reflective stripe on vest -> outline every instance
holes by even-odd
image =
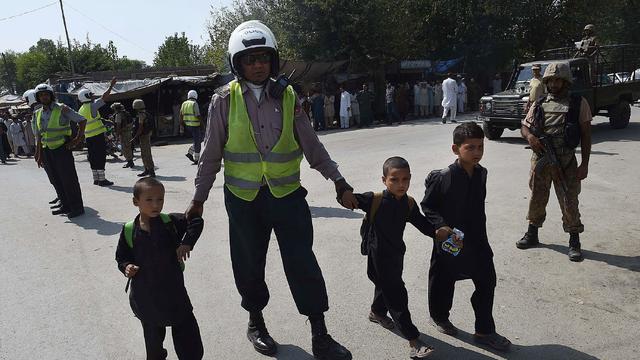
[[[253,201],[264,184],[268,185],[271,193],[277,198],[282,198],[292,193],[300,187],[300,165],[303,153],[294,135],[294,114],[296,102],[296,97],[293,89],[289,86],[284,93],[282,103],[282,131],[277,143],[268,154],[262,155],[258,150],[252,125],[247,112],[240,83],[233,81],[230,85],[230,103],[228,123],[228,139],[224,149],[225,186],[236,196],[247,201]]]
[[[107,131],[98,112],[96,117],[93,117],[91,109],[91,102],[86,103],[82,104],[78,112],[82,116],[87,120],[84,134],[86,138],[94,137]]]
[[[60,123],[61,117],[61,110],[60,106],[55,106],[52,104],[51,114],[48,122],[47,129],[43,130],[41,120],[42,108],[36,110],[36,125],[41,138],[42,146],[44,148],[56,149],[60,147],[65,143],[66,137],[70,137],[72,135],[71,128],[68,123],[65,127]]]
[[[196,102],[192,100],[187,100],[182,103],[180,112],[183,116],[183,120],[186,126],[196,127],[200,126],[200,122],[199,118],[195,114],[195,106],[197,106]]]

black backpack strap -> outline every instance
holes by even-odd
[[[376,192],[378,193],[374,193],[374,194],[370,211],[368,221],[372,223],[374,221],[377,211],[380,207],[383,195],[383,193],[381,192]]]

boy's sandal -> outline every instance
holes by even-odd
[[[433,347],[427,345],[420,341],[419,340],[415,347],[411,347],[410,354],[410,358],[413,359],[421,359],[429,357],[434,351]]]
[[[494,333],[487,335],[482,335],[474,334],[474,341],[480,344],[487,345],[492,348],[499,351],[506,351],[510,348],[511,342],[505,337],[498,334],[494,332]]]

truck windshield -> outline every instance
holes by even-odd
[[[518,71],[517,77],[515,79],[515,83],[513,80],[509,85],[509,89],[515,89],[524,92],[528,91],[529,87],[529,82],[533,77],[533,72],[531,68],[531,64],[526,66],[520,66],[517,71]],[[548,64],[541,64],[541,73],[543,74]]]

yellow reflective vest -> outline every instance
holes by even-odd
[[[199,118],[195,114],[195,108],[198,104],[192,100],[187,100],[182,103],[180,112],[183,116],[183,120],[186,126],[196,127],[200,127],[200,122]]]
[[[61,119],[61,107],[52,105],[52,109],[50,118],[46,129],[43,129],[41,121],[42,108],[36,110],[36,125],[41,139],[42,147],[54,150],[64,145],[66,138],[72,136],[72,131],[69,124],[62,125],[60,121]]]
[[[254,135],[254,130],[247,112],[240,83],[233,81],[230,85],[230,102],[228,124],[228,139],[224,148],[224,168],[225,186],[236,196],[247,201],[254,201],[262,185],[267,185],[275,198],[282,198],[292,193],[300,187],[300,165],[303,153],[294,135],[294,116],[296,97],[292,87],[288,86],[283,95],[282,114],[283,128],[279,139],[269,154],[263,155],[258,151]]]
[[[106,129],[98,112],[96,117],[93,117],[91,109],[91,102],[87,102],[82,104],[78,112],[82,116],[87,120],[85,131],[85,137],[89,138],[105,133]]]

